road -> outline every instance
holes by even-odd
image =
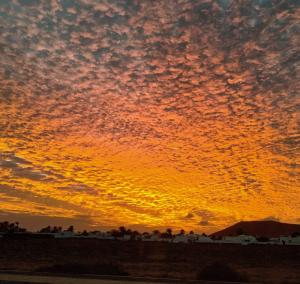
[[[185,284],[183,283],[196,284],[214,284],[215,282],[209,281],[186,281],[175,279],[165,279],[145,278],[125,277],[103,276],[87,276],[83,275],[75,276],[52,275],[48,274],[41,275],[41,274],[30,273],[10,272],[0,271],[0,284],[155,284],[178,283]],[[225,284],[230,282],[216,282],[217,284]]]
[[[44,275],[40,275],[32,273],[23,274],[19,272],[10,272],[0,271],[0,284],[27,284],[31,283],[38,284],[155,284],[178,283],[185,283],[184,281],[168,279],[169,280],[165,280],[146,278],[122,277],[106,276],[87,276],[83,275],[75,276],[65,276],[61,275],[57,276],[48,274]],[[193,283],[193,281],[187,283]]]
[[[197,280],[193,280],[185,281],[181,279],[155,278],[132,277],[130,276],[114,276],[92,275],[74,275],[43,273],[29,272],[25,272],[13,270],[10,271],[0,270],[0,284],[172,284],[170,283],[179,284],[233,284],[233,282],[229,282]],[[245,284],[247,283],[241,282],[234,282],[234,284]]]
[[[78,278],[71,277],[55,276],[47,276],[33,275],[11,274],[0,274],[0,284],[28,284],[26,283],[45,284],[73,284],[117,284],[159,284],[163,282],[153,282],[145,281],[147,282],[139,281],[131,281],[112,279],[104,279],[94,278],[94,279],[82,277]]]

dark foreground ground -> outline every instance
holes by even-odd
[[[247,276],[249,282],[286,283],[300,283],[300,246],[285,246],[253,245],[245,246],[226,244],[179,244],[155,242],[126,242],[90,239],[30,239],[24,240],[2,239],[0,243],[0,270],[44,271],[65,273],[83,273],[127,275],[138,277],[160,277],[196,280],[197,274],[210,264],[216,261],[230,266],[239,273]]]
[[[44,273],[22,273],[10,272],[0,271],[0,284],[169,284],[173,283],[180,284],[217,284],[218,282],[213,283],[204,281],[200,283],[190,282],[183,282],[175,280],[168,279],[168,280],[163,279],[139,278],[134,278],[129,276],[123,277],[108,276],[82,275],[56,275]]]

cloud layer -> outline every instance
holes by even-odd
[[[284,221],[295,222],[300,213],[299,146],[299,47],[299,1],[280,1],[260,0],[250,1],[210,0],[144,1],[127,0],[101,1],[62,1],[14,0],[0,2],[0,93],[0,168],[0,210],[13,214],[24,214],[77,219],[82,215],[87,216],[95,226],[126,225],[152,227],[167,226],[190,228],[196,230],[212,230],[242,219],[262,219],[274,215]]]

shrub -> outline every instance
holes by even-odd
[[[234,282],[247,281],[247,277],[246,276],[241,274],[226,264],[215,262],[203,268],[197,275],[197,279],[200,280],[222,281],[229,281]]]

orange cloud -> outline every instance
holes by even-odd
[[[85,214],[94,226],[105,227],[124,225],[149,228],[168,227],[213,231],[238,220],[261,219],[274,216],[288,222],[296,222],[299,215],[299,118],[296,107],[299,88],[297,77],[299,66],[297,59],[300,43],[295,30],[299,8],[293,3],[275,6],[269,1],[233,3],[229,6],[228,1],[166,1],[146,2],[92,1],[87,0],[78,2],[44,3],[12,1],[0,4],[1,21],[0,96],[0,189],[1,211],[11,214],[20,213],[78,220]]]

